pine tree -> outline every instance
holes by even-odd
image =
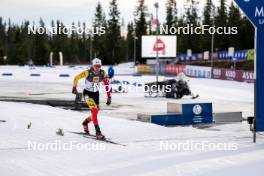
[[[20,29],[17,27],[15,27],[14,30],[14,39],[12,44],[13,48],[12,46],[12,51],[9,56],[11,60],[10,60],[11,62],[9,63],[13,64],[17,64],[22,65],[26,64],[26,60],[25,55],[23,51],[22,42],[22,36],[20,32]]]
[[[169,28],[170,28],[177,25],[177,13],[176,0],[167,0],[166,7],[166,24],[168,27]]]
[[[93,46],[94,52],[96,56],[97,57],[103,60],[103,62],[109,63],[109,61],[107,57],[106,37],[106,35],[105,34],[101,35],[99,34],[100,30],[101,29],[99,28],[104,29],[102,28],[107,29],[107,24],[105,16],[105,13],[104,13],[100,2],[98,2],[96,9],[95,15],[93,23],[93,27],[96,33],[93,38]]]
[[[12,24],[10,19],[8,19],[8,23],[7,36],[7,60],[8,58],[7,63],[10,64],[18,64],[16,56],[16,43],[18,38],[16,33],[17,33],[16,27]]]
[[[203,17],[203,22],[202,20],[203,25],[208,25],[209,27],[213,26],[214,11],[214,7],[212,3],[212,0],[207,0],[206,3],[205,8],[204,6]],[[212,35],[208,33],[205,33],[202,37],[202,47],[204,50],[205,51],[209,51],[211,47],[211,43]]]
[[[4,64],[4,56],[6,56],[6,32],[5,34],[6,27],[3,21],[2,17],[0,17],[0,64]]]
[[[79,51],[83,53],[83,57],[82,62],[86,63],[85,64],[89,63],[88,54],[89,53],[88,50],[89,46],[87,38],[87,34],[84,32],[82,36],[82,40],[81,38],[83,45],[83,49]],[[86,23],[84,21],[83,23],[83,30],[85,31],[87,27]]]
[[[109,18],[108,22],[107,41],[107,45],[108,53],[107,51],[108,56],[107,61],[106,59],[107,64],[113,64],[121,62],[122,58],[122,54],[120,51],[121,45],[121,41],[120,22],[120,13],[118,9],[117,2],[117,0],[112,0],[110,3]]]
[[[241,23],[239,31],[239,45],[241,49],[253,49],[255,44],[255,39],[254,41],[255,35],[255,29],[254,27],[248,19],[244,16],[241,21]]]
[[[76,63],[80,63],[79,56],[79,52],[78,39],[78,35],[76,31],[74,30],[73,30],[70,36],[70,43],[69,47],[66,52],[70,52],[66,54],[70,56],[71,57],[67,60],[70,62]],[[74,22],[72,22],[72,27],[76,29],[76,27]]]
[[[191,26],[195,27],[199,26],[199,22],[200,20],[198,16],[198,2],[195,0],[187,0],[187,4],[188,3],[185,10],[185,19],[184,19],[186,24],[193,25]],[[201,45],[200,43],[201,39],[201,35],[195,34],[191,34],[189,35],[185,35],[187,43],[188,43],[188,48],[185,49],[192,49],[193,52],[200,52],[201,50]]]
[[[127,48],[127,57],[129,61],[132,61],[134,57],[134,29],[133,25],[134,26],[133,22],[129,22],[131,23],[128,23],[127,28],[127,35],[126,40],[127,44],[126,42]]]
[[[203,17],[203,24],[206,25],[212,25],[212,21],[213,7],[212,0],[207,0],[206,3],[205,8],[204,6]]]
[[[35,36],[35,56],[34,60],[33,60],[35,64],[44,65],[48,63],[49,56],[50,52],[50,47],[48,39],[48,35],[44,33],[45,34],[41,34],[37,33]],[[39,26],[45,28],[44,20],[40,19]]]
[[[77,58],[79,58],[81,62],[84,62],[86,60],[85,57],[85,46],[84,37],[83,39],[84,35],[85,34],[81,33],[80,32],[84,32],[85,31],[81,31],[79,32],[77,36],[77,41],[78,47],[76,48],[76,52]],[[78,29],[82,29],[83,27],[80,21],[78,21]]]
[[[33,47],[34,41],[34,36],[33,34],[29,34],[28,31],[28,27],[30,24],[30,22],[29,21],[25,21],[23,25],[21,26],[22,30],[21,28],[22,36],[22,41],[23,41],[22,43],[24,50],[27,62],[32,61],[34,57],[34,45]]]
[[[137,39],[138,37],[136,48],[136,59],[141,63],[145,63],[146,61],[146,59],[144,58],[142,58],[141,48],[142,38],[141,40],[142,35],[146,35],[147,33],[147,26],[146,19],[147,7],[145,5],[145,0],[138,0],[138,5],[135,12],[135,27],[136,25],[135,32]]]
[[[232,2],[229,8],[228,21],[228,26],[231,27],[238,27],[238,29],[241,29],[242,19],[242,18],[239,8],[235,6],[233,2]],[[242,49],[240,43],[241,45],[239,38],[239,34],[235,34],[237,35],[230,35],[228,39],[228,42],[229,46],[233,46],[237,49]]]
[[[177,35],[177,52],[180,53],[186,53],[186,51],[188,48],[188,44],[186,38],[184,34],[181,33]],[[178,22],[178,26],[186,26],[186,22],[184,21],[184,17],[183,15],[179,17]]]
[[[93,24],[94,27],[98,27],[102,26],[105,22],[105,14],[104,14],[102,6],[100,2],[99,1],[96,7],[96,10],[94,19]]]
[[[228,15],[227,11],[226,0],[220,0],[220,5],[217,9],[217,14],[215,20],[215,26],[218,27],[227,27],[228,25]],[[215,45],[218,50],[226,50],[229,46],[228,41],[228,37],[229,36],[225,35],[216,34],[215,37]]]

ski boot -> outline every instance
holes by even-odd
[[[100,132],[96,132],[96,138],[99,140],[105,140],[105,136]]]
[[[96,138],[99,140],[105,140],[105,136],[102,134],[98,125],[95,125],[96,134]]]
[[[88,128],[86,129],[84,129],[84,133],[87,135],[90,135]]]
[[[90,135],[88,127],[88,123],[89,123],[87,119],[85,119],[83,123],[82,123],[84,131],[84,132],[86,135]]]

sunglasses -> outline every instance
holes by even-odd
[[[95,68],[101,68],[101,65],[94,65]]]

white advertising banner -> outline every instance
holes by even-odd
[[[212,71],[211,67],[204,67],[198,66],[186,65],[185,72],[186,75],[191,77],[202,78],[211,78],[211,71]]]
[[[209,60],[210,56],[209,57],[210,53],[209,51],[205,51],[204,54],[204,60]]]
[[[153,36],[142,36],[142,57],[147,58],[152,58],[156,57],[158,51],[159,57],[167,57],[165,58],[172,57],[176,57],[177,51],[176,53],[177,43],[177,38],[176,36],[172,36],[160,35],[158,37],[151,35]]]
[[[228,50],[228,56],[230,57],[234,57],[235,52],[235,48],[233,47],[229,47]]]

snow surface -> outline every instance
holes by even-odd
[[[217,112],[221,112],[238,111],[243,113],[243,117],[252,116],[254,108],[254,101],[253,84],[229,81],[205,79],[198,79],[190,78],[190,86],[192,91],[197,93],[201,96],[196,100],[190,100],[189,96],[179,100],[174,100],[162,98],[145,98],[142,91],[135,93],[134,91],[127,94],[112,94],[113,103],[112,107],[122,107],[117,110],[105,111],[103,112],[107,114],[114,114],[118,117],[131,119],[135,119],[138,112],[143,113],[150,113],[166,112],[166,108],[167,102],[212,102],[214,111]],[[70,68],[66,66],[53,68],[39,68],[31,69],[27,67],[7,66],[0,66],[0,79],[1,83],[0,90],[0,96],[17,97],[28,99],[45,99],[49,98],[57,99],[74,100],[75,96],[71,94],[72,84],[74,76],[84,70],[87,66],[77,66],[73,68]],[[155,76],[145,76],[139,77],[129,76],[126,74],[132,74],[134,69],[130,63],[115,67],[116,73],[120,73],[121,75],[116,76],[115,79],[128,81],[132,83],[136,82],[143,83],[156,81]],[[79,81],[79,91],[81,91],[84,86],[84,81]],[[13,76],[9,77],[3,77],[1,73],[13,73]],[[39,77],[30,77],[30,73],[38,73],[42,75]],[[71,77],[62,78],[58,76],[61,74],[69,74]],[[101,97],[101,102],[105,102],[107,97],[103,94]],[[45,95],[33,95],[31,94],[48,93]],[[165,80],[162,75],[159,80]],[[102,103],[102,107],[106,104]]]
[[[88,175],[116,175],[148,175],[152,176],[165,175],[171,176],[192,175],[249,175],[255,176],[262,175],[261,171],[264,160],[264,140],[259,133],[257,144],[252,144],[252,134],[247,123],[240,123],[219,125],[204,129],[197,129],[190,126],[186,127],[175,127],[169,128],[127,119],[135,119],[138,113],[147,113],[166,112],[166,102],[213,102],[214,111],[242,111],[244,116],[253,115],[253,84],[228,81],[190,78],[190,86],[193,91],[200,94],[200,98],[195,100],[185,97],[181,100],[174,100],[162,98],[145,98],[143,92],[122,94],[112,94],[112,109],[107,109],[105,104],[106,98],[104,94],[100,96],[102,109],[99,113],[99,120],[103,133],[114,141],[127,146],[120,146],[85,138],[79,135],[73,134],[67,131],[80,131],[83,119],[88,116],[88,112],[79,112],[46,106],[23,103],[0,102],[0,174],[7,176],[20,175],[24,176],[61,175]],[[65,67],[28,69],[28,67],[2,66],[0,70],[0,97],[17,97],[31,99],[42,99],[51,98],[73,100],[75,96],[71,94],[73,76],[81,71],[86,67],[80,66],[73,68]],[[72,142],[93,146],[88,149],[56,150],[49,149],[45,150],[30,150],[29,145],[30,141],[39,144],[47,144],[57,142],[61,144],[68,144]],[[118,75],[116,79],[143,83],[156,80],[154,76],[133,77],[128,75],[133,73],[134,68],[124,65],[115,67],[118,73],[126,75]],[[226,146],[219,149],[206,147],[202,150],[198,148],[183,148],[181,144],[189,146],[204,144]],[[56,131],[60,128],[64,130],[65,136],[56,136]],[[1,73],[13,73],[13,77],[3,77]],[[30,73],[40,73],[41,77],[29,77]],[[70,78],[60,78],[58,74],[70,74]],[[35,93],[51,93],[44,95],[30,95]],[[94,133],[93,125],[90,125],[90,131]],[[31,128],[27,130],[27,125],[31,122]],[[83,85],[81,81],[79,91]]]

